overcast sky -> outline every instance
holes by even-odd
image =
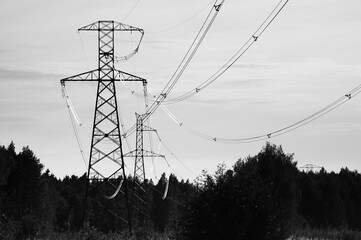
[[[144,29],[145,35],[138,54],[126,63],[117,63],[115,68],[148,79],[149,87],[158,95],[179,64],[207,15],[214,1],[208,0],[167,0],[106,0],[102,1],[88,0],[69,1],[21,0],[8,1],[0,0],[0,145],[7,145],[13,140],[19,152],[23,146],[29,145],[45,166],[58,177],[74,174],[79,175],[85,172],[85,167],[79,150],[65,102],[61,94],[60,79],[97,68],[97,35],[93,32],[78,33],[77,29],[99,20],[113,20]],[[167,107],[184,125],[210,136],[228,138],[243,138],[266,134],[294,123],[316,112],[342,96],[361,83],[361,0],[290,0],[278,17],[251,48],[220,78],[211,85],[190,99]],[[360,151],[361,137],[361,96],[356,97],[316,121],[281,136],[269,139],[271,143],[282,145],[285,152],[292,153],[299,166],[313,164],[324,167],[329,171],[339,171],[341,167],[361,171]],[[171,93],[173,98],[196,87],[218,70],[248,39],[280,0],[226,0],[209,32],[189,66]],[[174,173],[181,178],[193,179],[205,169],[212,173],[218,164],[224,162],[229,169],[239,158],[257,154],[266,141],[238,144],[224,144],[202,139],[176,124],[160,107],[152,117],[151,126],[157,130],[163,142],[172,152],[163,147],[160,153],[166,155]],[[84,150],[88,158],[96,88],[95,83],[67,83],[67,89],[83,125],[79,130]],[[144,103],[131,92],[141,93],[142,87],[138,84],[117,84],[119,103],[127,128],[134,124],[134,112],[142,113]],[[126,54],[137,45],[138,34],[120,33],[116,38],[115,47],[118,54]],[[165,170],[165,163],[161,160],[157,160],[157,174]],[[160,146],[154,136],[154,148]]]

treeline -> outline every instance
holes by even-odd
[[[167,180],[164,174],[156,184],[151,181],[142,182],[147,191],[148,211],[149,219],[142,224],[135,225],[133,238],[140,239],[155,233],[166,233],[179,239],[284,239],[298,232],[311,229],[361,230],[361,175],[356,171],[351,171],[346,168],[337,173],[328,173],[323,169],[316,173],[299,171],[292,155],[284,153],[281,147],[267,143],[257,155],[238,160],[231,169],[226,169],[225,164],[220,164],[214,175],[205,172],[193,182],[179,180],[172,174],[170,178],[168,198],[162,199]],[[91,205],[88,210],[92,215],[99,216],[91,224],[93,228],[83,229],[83,211],[86,176],[72,176],[59,179],[46,170],[34,153],[28,147],[24,147],[21,152],[17,153],[13,142],[8,147],[0,146],[0,239],[20,239],[32,237],[47,239],[55,233],[59,234],[70,232],[84,234],[79,238],[90,239],[89,234],[93,234],[95,239],[101,238],[94,232],[104,232],[108,234],[116,232],[124,234],[128,229],[118,227],[110,216],[98,208]],[[129,187],[135,180],[128,176]]]
[[[95,240],[100,237],[93,231],[106,232],[122,232],[129,236],[127,226],[118,229],[113,215],[106,209],[101,209],[97,204],[89,205],[87,210],[90,216],[95,216],[91,226],[83,231],[83,217],[86,176],[67,176],[62,179],[56,178],[48,169],[44,171],[44,167],[31,149],[24,147],[17,155],[13,141],[9,146],[0,146],[0,239],[23,239],[33,237],[48,239],[53,233],[76,232],[83,232],[79,238],[94,239],[89,237],[89,232],[93,233]],[[170,229],[176,229],[180,215],[185,205],[194,196],[196,189],[189,181],[179,180],[172,174],[169,179],[169,185],[168,198],[162,199],[168,178],[163,174],[156,185],[151,180],[141,184],[147,191],[148,204],[147,209],[148,219],[143,225],[133,224],[134,230],[141,240],[149,231],[156,232],[170,231]],[[132,186],[134,179],[128,177],[128,185]],[[104,204],[108,209],[112,209],[112,205]],[[106,202],[105,197],[101,201]]]
[[[310,231],[314,229],[337,230],[342,233],[332,239],[354,239],[345,237],[342,232],[348,235],[348,230],[361,231],[361,175],[356,171],[351,171],[346,168],[341,170],[338,174],[332,172],[328,173],[322,168],[318,173],[298,171],[297,164],[293,159],[293,154],[285,154],[281,147],[267,143],[257,155],[238,160],[232,169],[227,170],[224,165],[220,164],[215,174],[204,174],[196,195],[191,204],[189,209],[184,217],[184,226],[183,233],[190,239],[285,239],[298,233]],[[331,239],[328,235],[327,239]]]

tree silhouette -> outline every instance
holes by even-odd
[[[324,168],[317,172],[298,172],[297,164],[293,159],[293,154],[284,154],[282,147],[267,143],[257,155],[239,159],[230,170],[223,164],[219,164],[215,174],[204,172],[193,184],[188,181],[179,181],[175,175],[170,175],[168,195],[166,199],[162,198],[168,180],[164,173],[155,186],[152,181],[137,182],[147,190],[148,213],[150,217],[145,223],[135,225],[138,232],[134,236],[141,239],[151,232],[166,232],[183,239],[285,239],[297,230],[310,228],[323,229],[346,229],[361,230],[361,174],[344,168],[338,173],[328,173]],[[17,155],[13,141],[7,147],[0,145],[0,239],[19,239],[35,237],[49,238],[48,233],[57,232],[85,232],[90,231],[97,236],[102,236],[99,232],[116,232],[125,229],[119,221],[101,206],[90,202],[88,208],[90,222],[94,229],[82,230],[84,191],[86,176],[67,176],[59,180],[48,170],[42,173],[43,166],[30,147],[24,147]],[[111,190],[104,187],[98,200],[104,206],[110,209],[114,206],[103,197]],[[133,192],[134,179],[129,177],[129,195]]]
[[[204,177],[204,181],[186,216],[185,224],[186,234],[189,239],[285,239],[292,227],[292,219],[296,218],[295,206],[297,205],[296,177],[297,171],[296,164],[293,160],[293,155],[288,155],[283,152],[282,148],[268,143],[257,156],[241,159],[234,165],[233,170],[226,171],[220,164],[215,176],[207,175]]]

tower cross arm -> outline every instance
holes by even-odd
[[[142,84],[147,84],[147,80],[143,78],[136,76],[135,75],[124,72],[123,71],[115,70],[115,80],[118,81],[140,81],[144,83]]]
[[[154,152],[152,151],[144,150],[144,149],[142,150],[143,156],[144,157],[154,157],[165,158],[165,156]],[[129,152],[124,154],[123,156],[126,157],[136,157],[137,155],[137,150],[133,150]]]
[[[143,153],[144,157],[156,157],[165,158],[165,156],[154,152],[153,151],[143,150]]]
[[[148,126],[144,125],[143,126],[143,131],[149,131],[156,132],[158,131]]]
[[[98,21],[91,24],[85,26],[78,29],[78,31],[123,31],[131,31],[129,32],[137,31],[142,33],[143,35],[144,31],[144,30],[139,28],[121,23],[114,21]]]
[[[97,69],[95,70],[89,71],[75,75],[65,78],[60,80],[61,84],[61,85],[65,85],[65,82],[70,81],[104,81],[104,79],[100,79],[99,76],[99,70]],[[109,79],[111,82],[111,80],[118,81],[140,81],[144,83],[142,84],[147,84],[147,80],[143,78],[124,72],[118,70],[114,70],[114,79]]]
[[[97,70],[91,70],[93,71],[89,71],[75,75],[65,78],[60,80],[61,84],[62,85],[64,86],[66,81],[95,81],[99,80],[99,71]]]

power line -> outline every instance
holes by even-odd
[[[177,28],[182,25],[189,21],[198,15],[206,9],[211,5],[213,1],[211,2],[204,6],[204,7],[194,14],[186,19],[172,26],[159,31],[152,32],[148,32],[148,34],[156,34],[166,32],[174,29]]]
[[[143,39],[144,35],[144,30],[142,29],[137,29],[134,31],[138,31],[141,35],[140,38],[136,47],[130,54],[123,56],[119,57],[115,56],[114,57],[115,62],[119,62],[126,61],[133,57],[134,55],[138,53],[140,45]],[[132,30],[131,33],[133,32]]]
[[[65,86],[63,86],[62,89],[62,95],[66,102],[67,107],[68,111],[71,121],[74,133],[76,137],[77,143],[86,169],[87,171],[88,166],[86,162],[86,158],[84,153],[82,144],[77,128],[77,124],[82,125],[77,114],[76,113],[71,102],[67,92],[65,88]]]
[[[160,146],[163,146],[173,157],[176,160],[186,169],[193,175],[196,176],[198,175],[189,167],[177,156],[175,154],[162,140],[157,130],[155,133],[158,139],[160,145],[158,148],[158,154],[160,150]],[[126,87],[131,95],[139,99],[143,99],[143,98],[137,95],[135,91],[131,89],[127,83],[123,81],[124,86]],[[154,93],[151,88],[147,87],[147,89],[151,95],[152,96],[154,97]],[[155,170],[155,165],[153,162],[153,167]],[[161,105],[162,108],[165,106]],[[123,137],[126,139],[127,139],[127,137]],[[173,172],[175,172],[173,168]]]
[[[271,12],[267,17],[257,29],[248,39],[234,55],[220,68],[211,76],[205,81],[199,85],[195,88],[177,97],[163,101],[163,104],[172,104],[180,102],[185,100],[199,93],[199,92],[207,87],[221,76],[231,67],[232,67],[235,62],[239,60],[259,38],[275,19],[283,9],[290,0],[280,0],[280,2],[275,6]]]
[[[361,84],[360,84],[344,95],[320,110],[294,123],[282,128],[265,134],[243,138],[225,138],[213,136],[200,132],[194,129],[187,126],[182,122],[175,117],[166,107],[162,105],[161,107],[172,121],[174,121],[178,126],[183,128],[193,134],[204,139],[215,142],[220,143],[236,144],[241,143],[246,143],[260,141],[282,135],[301,127],[311,122],[312,122],[330,112],[339,107],[356,96],[361,92]]]
[[[83,53],[84,61],[85,61],[87,70],[88,70],[90,69],[88,63],[85,51],[83,42],[81,37],[80,32],[77,32],[77,33],[79,37],[79,41],[80,41]]]
[[[209,30],[218,14],[219,11],[225,0],[222,0],[220,4],[217,4],[219,0],[216,0],[203,24],[191,45],[178,67],[168,82],[163,89],[161,93],[153,103],[147,110],[147,117],[143,120],[146,120],[157,110],[160,105],[166,98],[170,92],[176,84],[192,59]],[[135,132],[135,124],[124,134],[127,135]]]
[[[121,21],[124,21],[134,10],[140,2],[142,0],[138,0],[128,12],[123,18]]]

